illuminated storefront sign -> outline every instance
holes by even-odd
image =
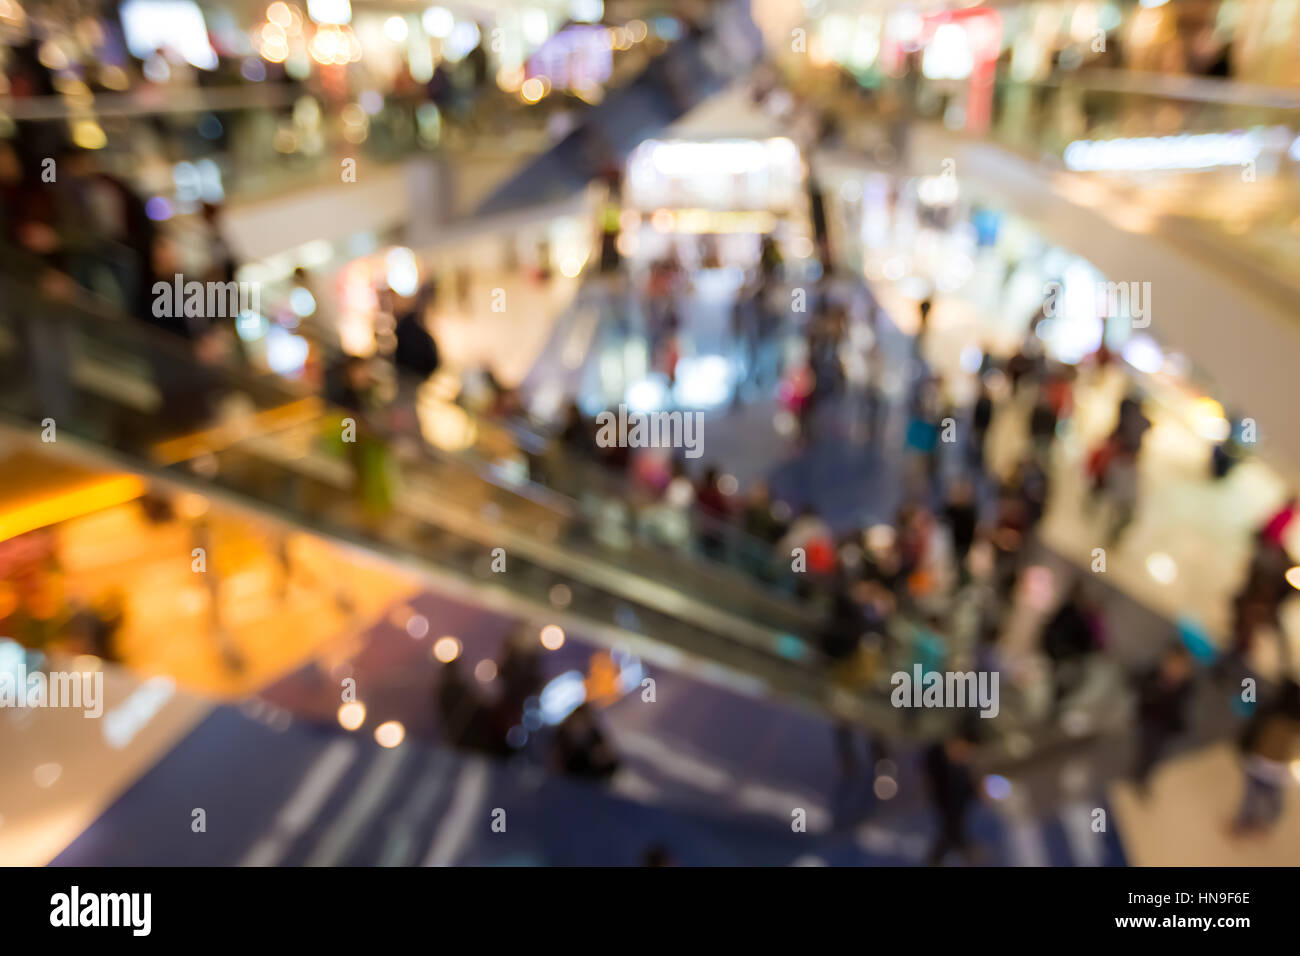
[[[741,139],[706,141],[646,141],[636,148],[628,160],[627,199],[632,208],[755,210],[789,208],[799,199],[803,174],[802,162],[797,145],[785,137],[762,140]]]
[[[1064,152],[1065,163],[1070,169],[1080,171],[1119,171],[1204,169],[1219,166],[1238,166],[1258,159],[1263,149],[1263,139],[1257,130],[1243,132],[1200,134],[1185,134],[1174,136],[1072,142]]]
[[[526,77],[547,77],[554,87],[561,89],[584,90],[599,86],[608,80],[612,71],[612,53],[606,28],[599,26],[570,26],[549,39],[528,59]]]

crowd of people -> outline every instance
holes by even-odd
[[[530,735],[541,731],[544,725],[538,709],[538,696],[545,686],[538,645],[528,628],[517,629],[506,642],[495,670],[491,693],[463,670],[458,657],[441,666],[434,698],[443,740],[454,746],[498,757],[509,757],[524,749]],[[592,703],[584,701],[544,734],[543,759],[555,771],[581,779],[596,781],[606,780],[616,772],[620,761]],[[594,681],[600,662],[609,659],[598,654],[592,665]]]
[[[778,241],[765,235],[737,293],[729,327],[738,375],[734,398],[774,402],[779,432],[800,452],[846,436],[874,447],[902,490],[890,520],[858,525],[822,511],[813,497],[783,499],[761,478],[743,488],[722,462],[705,460],[694,471],[670,450],[598,446],[595,428],[574,403],[566,409],[549,453],[531,463],[531,476],[575,497],[601,497],[600,522],[615,514],[644,543],[732,567],[759,586],[815,609],[823,624],[803,638],[822,654],[833,680],[878,690],[894,665],[1006,667],[1007,650],[1001,645],[1052,490],[1056,446],[1071,417],[1078,370],[1048,357],[1033,318],[1017,352],[1004,358],[983,354],[969,403],[926,360],[932,300],[922,301],[910,356],[888,353],[882,312],[862,286],[830,269],[806,286],[806,308],[790,309],[792,282]],[[201,367],[236,365],[240,350],[230,319],[154,314],[151,289],[179,274],[223,283],[233,278],[237,263],[223,234],[220,208],[205,205],[187,242],[160,228],[131,184],[99,168],[94,154],[73,147],[56,153],[53,178],[45,175],[42,158],[0,140],[0,270],[58,300],[89,294],[186,342]],[[393,327],[383,356],[368,359],[344,353],[329,319],[331,293],[316,286],[319,314],[302,329],[319,354],[322,394],[360,426],[348,454],[366,513],[382,517],[391,507],[388,449],[394,436],[411,431],[415,392],[442,364],[426,320],[438,289],[429,283],[409,298],[385,292],[379,306]],[[1029,716],[1045,725],[1063,720],[1111,638],[1103,596],[1081,575],[1064,586],[1036,644],[1050,674],[1049,706]],[[442,674],[437,704],[452,743],[492,753],[507,754],[526,701],[539,690],[536,660],[515,649],[500,663],[502,694],[488,702],[453,663]],[[1112,430],[1086,457],[1087,502],[1107,547],[1121,546],[1139,508],[1139,462],[1150,425],[1140,393],[1119,401]],[[1137,740],[1131,775],[1141,789],[1188,724],[1199,675],[1186,646],[1157,649],[1152,668],[1132,677]],[[1294,499],[1260,529],[1248,574],[1234,601],[1229,645],[1214,667],[1219,679],[1241,676],[1260,633],[1280,632],[1280,606],[1290,592],[1283,535],[1297,515]],[[1294,684],[1287,683],[1256,708],[1241,739],[1249,781],[1233,831],[1262,832],[1280,815],[1281,772],[1298,724]],[[969,846],[962,820],[974,796],[971,766],[979,723],[964,722],[957,733],[927,750],[923,768],[943,821],[933,861]],[[678,304],[691,283],[683,264],[670,255],[651,263],[639,295],[651,365],[673,387],[688,327]],[[590,707],[577,709],[555,734],[554,765],[582,777],[607,778],[618,762]],[[989,437],[1003,415],[1022,416],[1027,441],[1011,468],[992,468]],[[496,386],[489,410],[502,417],[522,417],[518,396]],[[700,268],[718,267],[717,245],[701,239]],[[1104,370],[1111,360],[1103,345],[1088,365]],[[190,416],[201,421],[211,408],[200,402]],[[167,413],[185,415],[186,401],[174,401]],[[311,288],[313,276],[299,272],[294,283]],[[192,377],[179,390],[193,394]]]
[[[182,221],[157,221],[142,194],[125,178],[107,170],[96,153],[69,145],[44,158],[29,145],[0,139],[0,276],[56,305],[61,302],[87,306],[97,315],[165,333],[154,341],[166,344],[152,363],[155,382],[162,394],[158,424],[178,431],[203,425],[216,414],[218,402],[233,386],[232,374],[252,371],[248,348],[229,309],[159,308],[158,284],[169,290],[194,281],[231,287],[240,263],[227,236],[221,206],[206,203]],[[303,378],[316,383],[325,399],[362,420],[366,436],[378,437],[380,422],[371,415],[382,407],[411,408],[415,385],[438,370],[439,352],[425,320],[436,290],[431,282],[408,298],[380,288],[376,324],[388,331],[375,358],[361,358],[344,352],[338,320],[337,292],[329,281],[302,268],[296,269],[284,300],[261,303],[270,319],[291,329],[311,346]],[[46,369],[45,355],[57,340],[52,323],[30,318],[18,326],[34,370]],[[361,441],[363,459],[355,462],[364,496],[382,497],[371,463],[381,458],[385,440]],[[301,318],[289,305],[298,290],[307,291],[313,308]],[[62,394],[55,369],[37,382],[44,395]],[[140,349],[151,355],[145,337]]]
[[[748,573],[767,589],[780,584],[788,596],[819,608],[825,625],[805,637],[821,651],[840,680],[880,680],[883,661],[1004,669],[1010,653],[1000,645],[1009,616],[1026,585],[1024,572],[1052,491],[1058,437],[1070,428],[1077,378],[1103,375],[1114,363],[1104,346],[1079,368],[1055,362],[1045,353],[1034,317],[1018,350],[1002,360],[986,353],[975,374],[974,401],[958,407],[946,383],[923,360],[931,300],[922,302],[911,376],[892,392],[885,377],[876,309],[853,307],[852,298],[827,281],[806,319],[787,318],[768,334],[801,337],[805,346],[765,394],[779,403],[796,376],[807,382],[796,434],[806,447],[822,428],[859,436],[904,461],[902,502],[891,522],[861,527],[834,526],[812,500],[778,500],[761,478],[745,488],[719,464],[705,461],[691,474],[683,460],[657,449],[598,448],[590,440],[595,428],[572,406],[559,436],[560,452],[621,476],[631,507],[623,515],[648,543],[677,548]],[[1111,641],[1105,589],[1081,569],[1049,607],[1035,648],[1047,665],[1047,706],[1032,711],[1031,725],[1051,726],[1065,721]],[[1127,684],[1134,706],[1134,749],[1130,774],[1142,794],[1153,770],[1191,727],[1196,689],[1205,682],[1187,645],[1172,639]],[[1112,428],[1085,456],[1083,516],[1098,529],[1098,545],[1121,548],[1139,507],[1139,462],[1150,425],[1141,393],[1132,390],[1118,402]],[[1291,590],[1283,575],[1291,563],[1282,544],[1283,531],[1296,514],[1293,500],[1261,528],[1249,573],[1234,602],[1233,634],[1213,673],[1246,674],[1249,649],[1261,633],[1281,635],[1280,606]],[[1257,747],[1278,755],[1294,718],[1286,682],[1251,719],[1243,744],[1249,757],[1249,790],[1233,832],[1259,831],[1276,819],[1276,777],[1262,771]],[[977,720],[928,752],[925,772],[946,819],[936,859],[965,844],[956,806],[967,806],[975,791],[965,786]],[[989,444],[995,418],[1023,416],[1024,449],[1010,468],[993,471]],[[766,286],[761,264],[741,290],[733,331],[743,368],[758,307],[745,291]],[[661,276],[677,272],[670,263],[655,263],[647,291],[650,314],[665,313]],[[674,314],[666,326],[678,333],[682,321]]]

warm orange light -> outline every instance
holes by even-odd
[[[323,406],[318,398],[308,397],[258,412],[246,418],[161,442],[152,448],[154,460],[162,464],[175,464],[203,454],[221,450],[254,434],[288,430],[295,425],[307,423],[319,417]]]
[[[49,526],[103,510],[141,497],[146,492],[146,483],[141,479],[130,474],[103,478],[32,501],[22,502],[0,511],[0,541],[37,529]]]
[[[346,45],[347,59],[348,62],[359,62],[362,57],[362,48],[360,43],[354,32],[351,30],[350,26],[345,25],[340,28]]]
[[[376,727],[374,735],[376,741],[380,746],[391,749],[398,746],[404,740],[405,732],[404,725],[397,721],[387,721]]]
[[[98,123],[92,120],[81,120],[73,123],[72,137],[75,144],[83,149],[94,150],[103,148],[107,142],[106,135]]]
[[[286,3],[281,0],[277,0],[267,8],[266,15],[268,20],[287,30],[293,24],[293,17]]]
[[[366,707],[360,702],[348,702],[341,705],[338,710],[337,717],[339,723],[345,730],[354,731],[360,728],[364,723],[366,715]]]
[[[329,64],[334,62],[341,52],[346,63],[347,49],[346,42],[336,28],[322,26],[317,32],[309,46],[310,55],[320,64]]]
[[[0,582],[0,620],[7,617],[18,607],[18,601],[16,589],[8,582]]]
[[[178,497],[175,503],[175,509],[178,515],[187,519],[196,519],[206,514],[209,509],[209,501],[201,495],[193,493],[184,493]]]
[[[675,222],[675,218],[672,212],[666,209],[656,209],[651,218],[651,223],[655,230],[661,232],[668,232],[673,229]]]
[[[496,73],[496,81],[500,89],[506,92],[519,92],[524,81],[524,71],[522,67],[512,69],[503,67]]]
[[[545,94],[545,89],[541,80],[537,77],[533,77],[528,79],[522,84],[520,92],[524,101],[531,104],[539,101]]]
[[[277,45],[269,43],[264,43],[259,51],[262,58],[272,63],[282,63],[286,61],[288,57],[288,49],[287,45]]]

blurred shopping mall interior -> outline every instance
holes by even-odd
[[[1287,0],[0,0],[0,865],[732,865],[1267,866],[1300,864],[1300,432],[1289,426],[1300,350],[1300,6]]]

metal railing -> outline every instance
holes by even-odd
[[[60,436],[133,471],[238,502],[304,528],[458,580],[474,593],[509,595],[553,619],[573,620],[588,633],[650,640],[709,667],[738,675],[757,692],[780,696],[894,733],[941,733],[951,714],[907,715],[889,706],[884,662],[875,684],[848,689],[833,682],[828,663],[804,633],[788,633],[779,622],[783,612],[810,624],[821,617],[773,595],[771,583],[754,582],[737,569],[686,551],[661,552],[614,531],[605,517],[539,483],[505,480],[475,448],[455,455],[388,432],[382,415],[344,411],[276,378],[201,362],[183,340],[79,303],[52,303],[5,279],[0,309],[0,414],[33,436],[52,417]],[[356,442],[342,442],[340,425],[345,417],[355,420]],[[507,573],[498,577],[491,564],[495,548],[504,548]],[[906,645],[899,641],[897,666],[905,665]],[[485,434],[499,424],[477,418]],[[377,483],[382,473],[395,479],[387,488]]]

